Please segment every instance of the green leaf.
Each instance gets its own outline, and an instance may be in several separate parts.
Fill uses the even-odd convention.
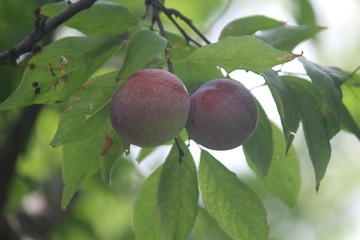
[[[78,89],[76,93],[71,99],[66,109],[62,115],[59,123],[57,131],[51,143],[54,146],[58,146],[63,144],[85,140],[93,136],[106,121],[109,117],[109,104],[119,84],[115,80],[118,71],[114,71],[91,79]]]
[[[262,176],[266,176],[268,169],[270,165],[273,154],[274,142],[273,143],[272,130],[271,125],[267,117],[265,112],[262,107],[259,103],[257,103],[258,111],[258,122],[255,131],[248,141],[243,144],[243,148],[247,155],[248,159],[252,161]]]
[[[133,209],[132,223],[135,234],[137,240],[160,240],[161,238],[160,217],[157,210],[158,206],[158,197],[157,199],[158,187],[162,171],[162,165],[149,176],[145,180],[142,184],[136,198]]]
[[[190,93],[195,91],[204,83],[212,79],[224,77],[216,66],[209,66],[202,64],[192,63],[188,62],[184,62],[174,65],[174,71],[175,75],[179,77],[183,82],[187,88]],[[180,61],[186,58],[198,48],[185,42],[183,37],[170,33],[168,33],[168,37],[170,45],[171,56],[173,61]]]
[[[277,107],[279,113],[286,142],[286,149],[289,149],[299,126],[300,121],[300,117],[298,108],[294,94],[294,92],[291,88],[285,81],[281,79],[275,71],[270,70],[262,74],[270,90]]]
[[[163,239],[172,239],[185,240],[190,233],[194,225],[198,209],[198,198],[199,196],[196,169],[195,164],[191,154],[182,140],[177,140],[178,145],[174,144],[164,164],[158,191],[159,210],[161,218],[161,230]]]
[[[112,128],[110,121],[108,121],[109,129],[111,129],[106,135],[102,147],[101,155],[100,160],[100,165],[101,175],[104,182],[108,184],[111,184],[112,177],[112,173],[115,166],[121,158],[123,158],[124,154],[127,155],[130,153],[130,144],[123,139],[119,136],[117,134]]]
[[[79,142],[76,143],[66,144],[63,147],[63,161],[62,172],[63,176],[64,186],[61,205],[63,209],[65,209],[78,188],[80,187],[82,183],[94,174],[99,169],[101,152],[107,129],[103,127],[94,138]]]
[[[140,163],[147,157],[156,150],[157,147],[150,147],[146,148],[141,148],[137,157],[136,156],[136,160],[139,164]]]
[[[278,127],[274,124],[271,124],[274,142],[274,151],[270,166],[268,172],[267,176],[262,176],[257,169],[253,164],[249,158],[248,154],[246,154],[246,158],[251,168],[258,174],[260,178],[268,188],[272,192],[287,204],[291,207],[296,203],[299,194],[301,181],[300,176],[300,170],[299,161],[295,150],[291,145],[287,153],[285,150],[286,145],[282,139],[282,134]]]
[[[347,75],[340,69],[335,67],[323,66],[312,62],[303,57],[300,57],[299,60],[303,65],[307,73],[314,85],[322,95],[324,99],[327,104],[331,109],[336,118],[340,119],[340,113],[342,106],[342,96],[341,85],[347,80]]]
[[[119,47],[121,42],[118,38],[101,36],[95,37],[69,37],[56,41],[45,47],[35,56],[30,59],[23,76],[21,84],[18,88],[7,100],[0,104],[0,110],[13,108],[42,103],[48,104],[61,102],[68,99],[74,92],[78,88],[85,82],[86,82],[93,73],[106,62]]]
[[[266,212],[263,204],[259,197],[247,186],[238,179],[235,174],[231,172],[211,155],[207,152],[203,150],[201,153],[200,167],[199,171],[200,187],[201,192],[206,209],[211,216],[218,222],[220,227],[233,239],[244,240],[264,240],[269,239],[269,231],[266,219]]]
[[[126,32],[134,28],[138,23],[137,18],[125,7],[123,5],[111,2],[106,2],[104,1],[100,2],[96,2],[89,8],[80,12],[70,19],[64,23],[65,25],[78,30],[82,32],[87,35],[118,35]],[[63,1],[58,3],[48,4],[41,7],[41,14],[49,17],[53,17],[62,11],[68,6],[67,2]]]
[[[315,25],[316,23],[316,18],[314,10],[309,0],[295,0],[297,1],[293,1],[294,7],[294,15],[296,19],[297,22],[302,25],[303,24],[311,24]]]
[[[330,146],[326,120],[321,108],[322,104],[319,100],[319,93],[309,81],[298,78],[287,76],[283,78],[295,91],[300,111],[300,114],[306,141],[310,157],[314,168],[316,181],[316,188],[318,191],[320,183],[324,176],[328,165],[331,154],[331,146]]]
[[[342,129],[352,133],[360,140],[360,130],[359,126],[355,121],[353,117],[344,104],[341,113],[341,121]]]
[[[326,28],[319,26],[310,25],[292,26],[287,25],[271,29],[258,32],[254,35],[258,38],[271,45],[275,48],[285,51],[291,51],[300,43],[306,40],[311,38],[321,31]]]
[[[257,72],[264,72],[275,66],[289,61],[297,57],[296,55],[284,52],[276,49],[262,41],[252,36],[245,36],[235,37],[229,36],[216,43],[210,44],[202,47],[193,52],[187,59],[174,63],[181,63],[186,62],[193,63],[206,64],[206,66],[218,66],[225,69],[229,73],[238,69],[242,69]]]
[[[143,30],[136,33],[130,40],[123,65],[118,75],[119,79],[123,79],[136,72],[142,69],[145,65],[158,56],[164,51],[167,44],[167,40],[159,35],[153,31],[149,30]]]
[[[230,240],[234,240],[231,238],[219,227],[217,222],[207,213],[206,209],[199,207],[198,215],[196,220],[196,224],[195,225],[194,230],[191,235],[191,239],[209,239]]]
[[[220,40],[228,36],[236,36],[251,35],[260,30],[264,30],[273,28],[281,26],[285,24],[285,22],[279,21],[265,16],[259,15],[253,15],[255,16],[250,16],[234,20],[227,24],[223,29],[220,34],[219,39]]]
[[[360,101],[360,75],[356,74],[349,78],[342,86],[343,96],[344,112],[341,113],[341,120],[346,129],[350,131],[356,135],[360,139],[359,129],[360,125],[360,105],[358,104]]]

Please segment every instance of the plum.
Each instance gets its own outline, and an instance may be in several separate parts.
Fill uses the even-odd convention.
[[[190,96],[190,110],[189,117],[186,128],[190,137],[199,144],[210,149],[217,150],[228,150],[239,146],[248,140],[253,133],[257,125],[258,115],[257,105],[252,95],[247,88],[240,83],[229,79],[215,79],[205,83]]]
[[[112,124],[117,133],[124,139],[130,143],[142,147],[151,147],[163,144],[172,139],[178,136],[182,129],[184,128],[188,118],[190,103],[188,91],[180,79],[172,73],[158,69],[144,69],[130,76],[118,89],[112,99],[110,106],[110,116]]]

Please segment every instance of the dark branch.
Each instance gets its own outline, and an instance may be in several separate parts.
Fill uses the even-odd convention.
[[[196,27],[192,22],[192,20],[184,16],[182,13],[175,9],[166,8],[163,4],[163,3],[158,0],[146,0],[145,2],[146,8],[144,16],[146,16],[149,9],[149,6],[152,5],[153,9],[156,9],[156,11],[161,12],[159,11],[165,12],[164,13],[180,32],[183,36],[185,39],[187,43],[192,42],[196,45],[200,47],[202,46],[188,35],[186,32],[176,21],[174,17],[174,16],[180,19],[186,23],[206,44],[210,44],[211,43]]]
[[[6,141],[0,147],[0,213],[1,213],[8,199],[8,192],[15,169],[16,162],[20,154],[25,151],[26,147],[31,135],[36,120],[39,113],[41,109],[41,105],[34,105],[28,107],[24,109],[20,115],[18,120],[8,129]]]
[[[35,19],[35,27],[33,31],[19,43],[15,46],[8,50],[4,52],[0,53],[0,65],[8,65],[17,66],[17,60],[21,55],[32,51],[33,46],[47,34],[55,29],[60,25],[75,15],[79,12],[92,6],[97,0],[80,0],[80,1],[67,5],[69,6],[56,16],[52,17],[41,23],[40,18],[40,12],[38,8],[34,12],[36,16]]]

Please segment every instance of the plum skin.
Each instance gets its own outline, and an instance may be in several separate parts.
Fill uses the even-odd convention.
[[[258,117],[258,111],[256,103],[252,95],[247,88],[240,83],[229,79],[215,79],[205,83],[190,96],[190,110],[189,117],[186,128],[191,139],[204,147],[215,150],[228,150],[239,146],[248,140],[255,130],[257,125]]]
[[[158,69],[144,69],[130,76],[118,89],[112,99],[110,106],[110,117],[113,127],[119,135],[129,143],[142,147],[151,147],[161,145],[178,136],[182,129],[185,127],[188,117],[190,105],[189,95],[185,86],[180,79],[170,72]]]

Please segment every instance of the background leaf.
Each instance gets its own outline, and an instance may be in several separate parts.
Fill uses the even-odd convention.
[[[285,51],[291,51],[300,43],[306,40],[311,38],[321,31],[326,28],[319,26],[309,25],[293,26],[285,25],[276,28],[257,32],[255,35],[258,38],[271,45],[275,48]]]
[[[237,178],[235,174],[231,172],[206,151],[202,150],[201,155],[199,174],[201,192],[206,209],[211,216],[218,222],[220,227],[230,236],[234,239],[261,240],[269,239],[269,230],[267,226],[266,216],[266,212],[263,204],[259,197],[248,187]]]
[[[243,144],[243,148],[246,153],[248,157],[247,159],[253,162],[256,167],[258,171],[262,176],[266,176],[268,169],[270,165],[273,154],[274,143],[272,134],[272,130],[271,125],[268,118],[267,118],[266,114],[261,105],[257,101],[258,113],[258,122],[255,131],[248,141]]]
[[[272,192],[288,205],[293,206],[297,201],[300,189],[300,170],[299,161],[295,150],[291,145],[287,152],[285,151],[286,145],[282,140],[282,135],[280,130],[275,124],[271,124],[273,140],[276,144],[274,144],[274,151],[268,171],[266,176],[263,176],[259,171],[254,165],[251,159],[247,153],[246,158],[250,166],[257,174],[271,192]]]
[[[43,103],[47,104],[61,102],[67,100],[74,92],[78,88],[89,79],[92,74],[108,60],[119,47],[122,41],[118,38],[101,36],[95,37],[70,37],[62,39],[52,43],[45,47],[35,56],[30,59],[27,68],[24,73],[21,84],[15,92],[6,100],[0,104],[0,110],[26,106],[33,104]]]
[[[124,62],[118,74],[118,78],[123,79],[134,73],[138,71],[148,63],[152,60],[158,56],[164,51],[167,44],[167,40],[159,35],[153,31],[149,30],[143,30],[136,33],[130,40],[127,50]]]
[[[312,81],[314,85],[322,95],[336,117],[340,120],[340,113],[342,106],[342,96],[341,85],[347,80],[347,76],[341,69],[333,67],[319,65],[309,61],[305,57],[300,57],[299,60],[303,65],[308,75]]]
[[[264,72],[277,65],[290,61],[296,57],[295,55],[278,50],[258,39],[252,36],[246,36],[234,37],[230,36],[225,38],[218,42],[201,47],[191,54],[186,60],[177,62],[178,63],[186,62],[206,64],[209,66],[218,66],[224,68],[229,73],[234,70],[241,69],[257,72]]]
[[[111,2],[97,1],[90,8],[80,12],[70,19],[64,23],[65,25],[78,30],[82,32],[87,35],[118,35],[128,31],[132,29],[137,26],[138,22],[137,18],[123,5]],[[46,15],[44,16],[52,17],[58,14],[68,6],[67,2],[63,1],[58,3],[48,4],[41,7],[41,14]]]
[[[310,157],[314,168],[316,181],[316,188],[318,191],[320,183],[324,176],[331,156],[331,148],[326,124],[326,120],[321,110],[322,103],[318,101],[319,92],[317,91],[309,81],[293,77],[284,77],[284,79],[295,91],[298,103],[302,123],[306,141]]]
[[[198,198],[199,196],[196,169],[195,164],[191,154],[182,140],[177,140],[178,143],[181,148],[182,153],[179,152],[178,146],[174,144],[164,164],[158,191],[159,210],[161,218],[161,230],[163,239],[183,239],[185,240],[190,233],[194,225],[198,208]],[[182,157],[181,154],[185,154]]]
[[[230,36],[236,36],[251,35],[260,30],[264,30],[273,28],[281,26],[285,24],[285,22],[279,21],[265,16],[259,15],[253,15],[255,16],[250,16],[234,20],[227,24],[222,30],[219,37],[219,41],[225,37]]]
[[[63,144],[85,140],[93,136],[106,121],[109,117],[109,104],[119,84],[115,80],[118,71],[114,71],[91,79],[82,86],[71,99],[66,109],[61,117],[57,131],[51,143],[54,146],[58,146]]]
[[[288,86],[286,82],[281,79],[275,71],[270,70],[262,74],[269,88],[277,107],[279,113],[286,142],[286,149],[289,149],[299,126],[300,121],[300,117],[298,108],[294,93],[290,86]]]
[[[311,24],[315,25],[316,23],[316,18],[314,10],[312,5],[309,0],[295,0],[294,2],[293,0],[294,8],[294,15],[298,24]]]
[[[157,210],[158,206],[158,197],[157,199],[158,188],[162,171],[162,165],[149,176],[145,180],[141,185],[141,186],[134,204],[132,222],[135,234],[136,240],[157,240],[161,239],[160,217]]]

